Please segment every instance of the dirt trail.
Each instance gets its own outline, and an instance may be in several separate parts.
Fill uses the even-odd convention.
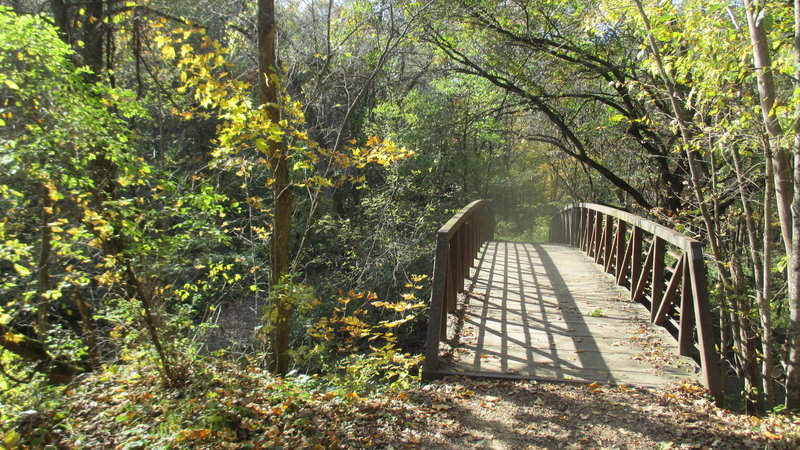
[[[716,407],[703,395],[700,387],[690,384],[679,384],[658,390],[618,386],[539,383],[530,381],[506,382],[459,378],[451,378],[427,385],[411,394],[411,400],[418,404],[426,426],[404,438],[404,444],[417,444],[424,448],[481,448],[504,449],[547,448],[587,449],[614,448],[646,449],[661,448],[797,448],[800,423],[784,417],[763,419],[733,413]]]

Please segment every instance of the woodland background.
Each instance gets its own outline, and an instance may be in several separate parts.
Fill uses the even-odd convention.
[[[787,1],[459,0],[108,1],[4,0],[0,2],[0,258],[0,424],[19,424],[20,413],[51,399],[77,378],[109,372],[150,376],[164,389],[187,389],[199,378],[212,381],[228,363],[321,380],[345,391],[409,386],[415,380],[424,327],[435,231],[456,209],[477,198],[491,199],[499,237],[543,241],[551,215],[568,202],[589,201],[617,206],[649,217],[705,242],[718,344],[730,382],[729,399],[743,399],[750,412],[800,407],[800,265],[795,247],[800,235],[800,115],[800,7]],[[209,351],[205,344],[220,308],[245,298],[264,307],[259,325],[242,351]]]

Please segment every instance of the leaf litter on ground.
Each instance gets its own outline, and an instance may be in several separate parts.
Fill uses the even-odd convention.
[[[65,390],[58,405],[31,412],[14,432],[22,436],[37,435],[42,446],[101,448],[343,448],[602,448],[796,448],[800,442],[800,419],[791,415],[753,417],[717,408],[697,385],[685,383],[659,390],[619,385],[506,381],[451,377],[401,391],[381,390],[351,391],[308,376],[277,378],[260,369],[219,361],[192,377],[192,382],[181,389],[162,390],[156,376],[134,376],[123,371],[96,374]]]

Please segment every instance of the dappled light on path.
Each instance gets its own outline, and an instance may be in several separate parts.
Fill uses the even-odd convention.
[[[452,361],[445,369],[457,373],[563,380],[594,381],[654,386],[687,379],[696,379],[696,366],[691,360],[677,356],[677,344],[666,331],[650,324],[644,307],[628,300],[629,294],[577,249],[563,245],[492,241],[487,243],[467,292],[460,300],[461,313],[450,321],[463,320],[455,329],[459,329]]]

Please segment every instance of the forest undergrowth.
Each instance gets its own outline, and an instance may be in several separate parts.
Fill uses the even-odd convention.
[[[237,362],[207,357],[197,364],[184,385],[163,390],[156,368],[136,362],[109,367],[43,393],[37,406],[21,413],[17,428],[5,432],[2,442],[5,448],[415,448],[794,448],[800,443],[800,417],[782,414],[755,417],[717,408],[697,385],[685,383],[658,390],[623,386],[568,384],[450,378],[431,382],[415,381],[402,388],[354,383],[349,380],[295,374],[279,378],[246,361]]]

